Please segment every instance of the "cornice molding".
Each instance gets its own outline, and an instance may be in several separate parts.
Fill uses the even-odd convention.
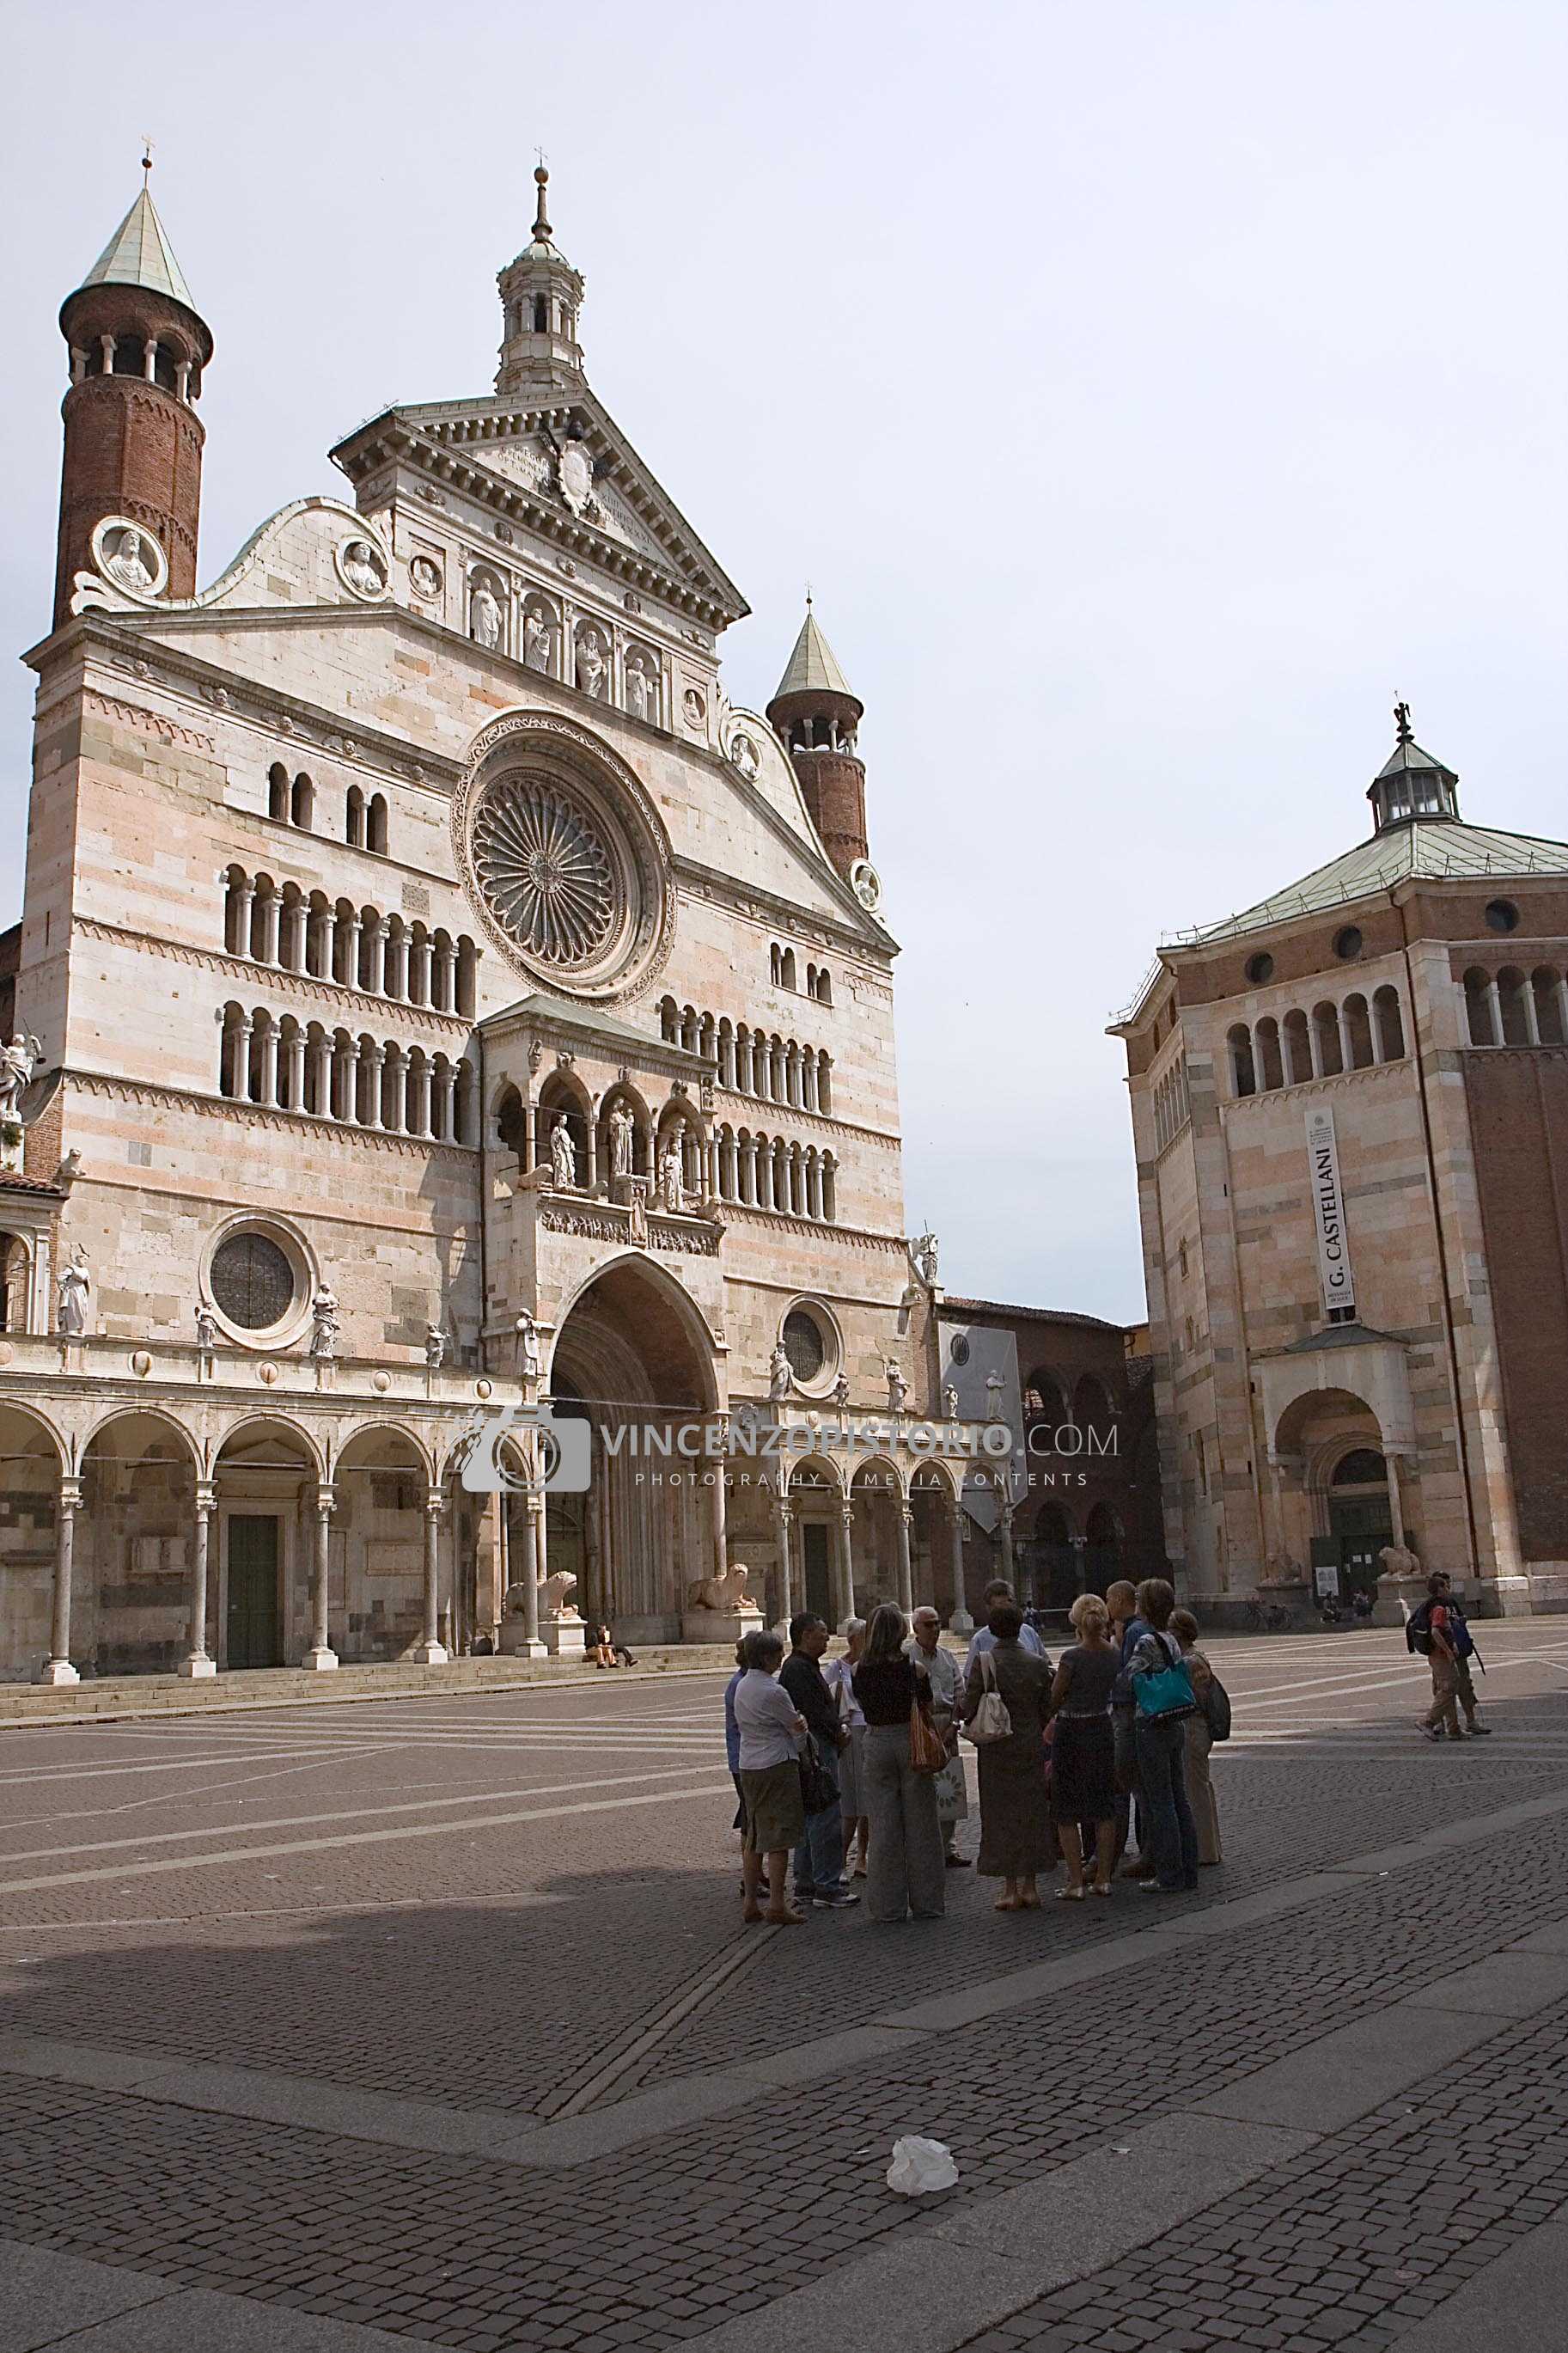
[[[905,1239],[827,1220],[817,1220],[780,1212],[756,1208],[744,1203],[724,1200],[720,1204],[727,1227],[735,1228],[745,1225],[800,1237],[832,1240],[857,1247],[868,1247],[902,1259],[905,1255]]]
[[[779,1103],[726,1087],[721,1081],[715,1083],[715,1108],[710,1115],[711,1130],[722,1123],[737,1132],[740,1124],[753,1129],[775,1113],[769,1132],[776,1132],[780,1121],[793,1128],[798,1125],[831,1135],[853,1135],[893,1150],[902,1149],[900,1133],[880,1130],[835,1115],[816,1113],[794,1103]],[[720,1108],[721,1104],[744,1106],[748,1115],[739,1124],[730,1110]]]
[[[283,996],[344,1009],[362,1008],[377,1016],[395,1015],[397,1024],[447,1039],[470,1035],[476,1025],[468,1016],[447,1015],[386,997],[351,988],[342,983],[200,948],[96,918],[73,916],[71,929],[88,937],[113,944],[121,944],[224,976],[245,979]]]

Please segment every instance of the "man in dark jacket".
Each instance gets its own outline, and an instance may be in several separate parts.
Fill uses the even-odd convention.
[[[795,1852],[793,1869],[795,1896],[800,1905],[829,1909],[847,1908],[859,1901],[843,1879],[843,1836],[838,1782],[837,1753],[848,1737],[840,1725],[836,1702],[819,1665],[828,1642],[828,1630],[823,1619],[804,1611],[793,1617],[790,1626],[791,1650],[778,1678],[807,1725],[830,1793],[827,1804],[806,1816],[805,1835]]]

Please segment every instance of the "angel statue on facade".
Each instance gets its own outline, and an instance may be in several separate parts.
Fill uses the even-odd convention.
[[[30,1082],[42,1050],[40,1040],[17,1031],[7,1044],[0,1041],[0,1124],[19,1124],[21,1096]]]

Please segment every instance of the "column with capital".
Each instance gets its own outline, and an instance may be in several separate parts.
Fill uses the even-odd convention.
[[[1015,1577],[1015,1559],[1012,1525],[1013,1505],[1010,1497],[1004,1492],[998,1489],[998,1538],[1000,1549],[1000,1574],[1011,1587]]]
[[[907,1617],[913,1609],[911,1541],[913,1512],[911,1502],[900,1496],[898,1500],[897,1536],[898,1586],[899,1606]]]
[[[524,1638],[533,1656],[535,1645],[542,1653],[539,1601],[541,1587],[547,1572],[547,1546],[544,1497],[542,1492],[531,1487],[527,1497],[528,1535],[525,1550],[525,1577]]]
[[[62,1476],[58,1493],[56,1560],[49,1658],[40,1670],[39,1683],[49,1686],[75,1685],[80,1679],[69,1657],[71,1598],[75,1514],[82,1501],[82,1484],[79,1479]]]
[[[773,1508],[779,1563],[780,1622],[786,1623],[795,1611],[791,1541],[794,1508],[786,1494],[775,1487],[773,1493]]]
[[[950,1567],[952,1591],[952,1607],[948,1621],[950,1630],[962,1636],[973,1632],[973,1621],[966,1609],[963,1558],[963,1512],[961,1499],[955,1495],[950,1498],[948,1506],[951,1549]]]
[[[410,1655],[416,1662],[429,1664],[447,1663],[449,1653],[439,1639],[439,1574],[440,1530],[447,1508],[447,1496],[442,1487],[427,1487],[425,1503],[423,1634]]]
[[[724,1462],[721,1456],[711,1460],[712,1483],[710,1496],[714,1575],[722,1578],[727,1572],[727,1503]]]
[[[211,1678],[216,1674],[216,1666],[205,1649],[210,1523],[216,1502],[216,1485],[211,1481],[198,1480],[195,1485],[195,1509],[189,1593],[188,1652],[177,1664],[176,1673],[192,1680]]]
[[[833,1614],[836,1630],[842,1635],[847,1621],[854,1613],[854,1589],[852,1545],[853,1503],[846,1498],[839,1506],[833,1561]]]
[[[330,1483],[322,1483],[315,1490],[314,1571],[312,1596],[312,1641],[300,1663],[307,1671],[335,1671],[340,1661],[331,1647],[329,1624],[331,1521],[335,1501],[334,1490]]]

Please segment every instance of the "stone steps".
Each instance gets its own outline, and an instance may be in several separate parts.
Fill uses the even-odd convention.
[[[344,1666],[325,1673],[290,1668],[228,1672],[195,1683],[174,1675],[146,1674],[101,1677],[62,1687],[0,1686],[0,1728],[351,1702],[502,1690],[526,1684],[580,1684],[598,1677],[616,1683],[663,1673],[721,1671],[733,1665],[733,1645],[691,1645],[638,1649],[637,1669],[607,1672],[580,1662],[523,1661],[500,1656],[457,1659],[440,1667],[405,1662]]]

